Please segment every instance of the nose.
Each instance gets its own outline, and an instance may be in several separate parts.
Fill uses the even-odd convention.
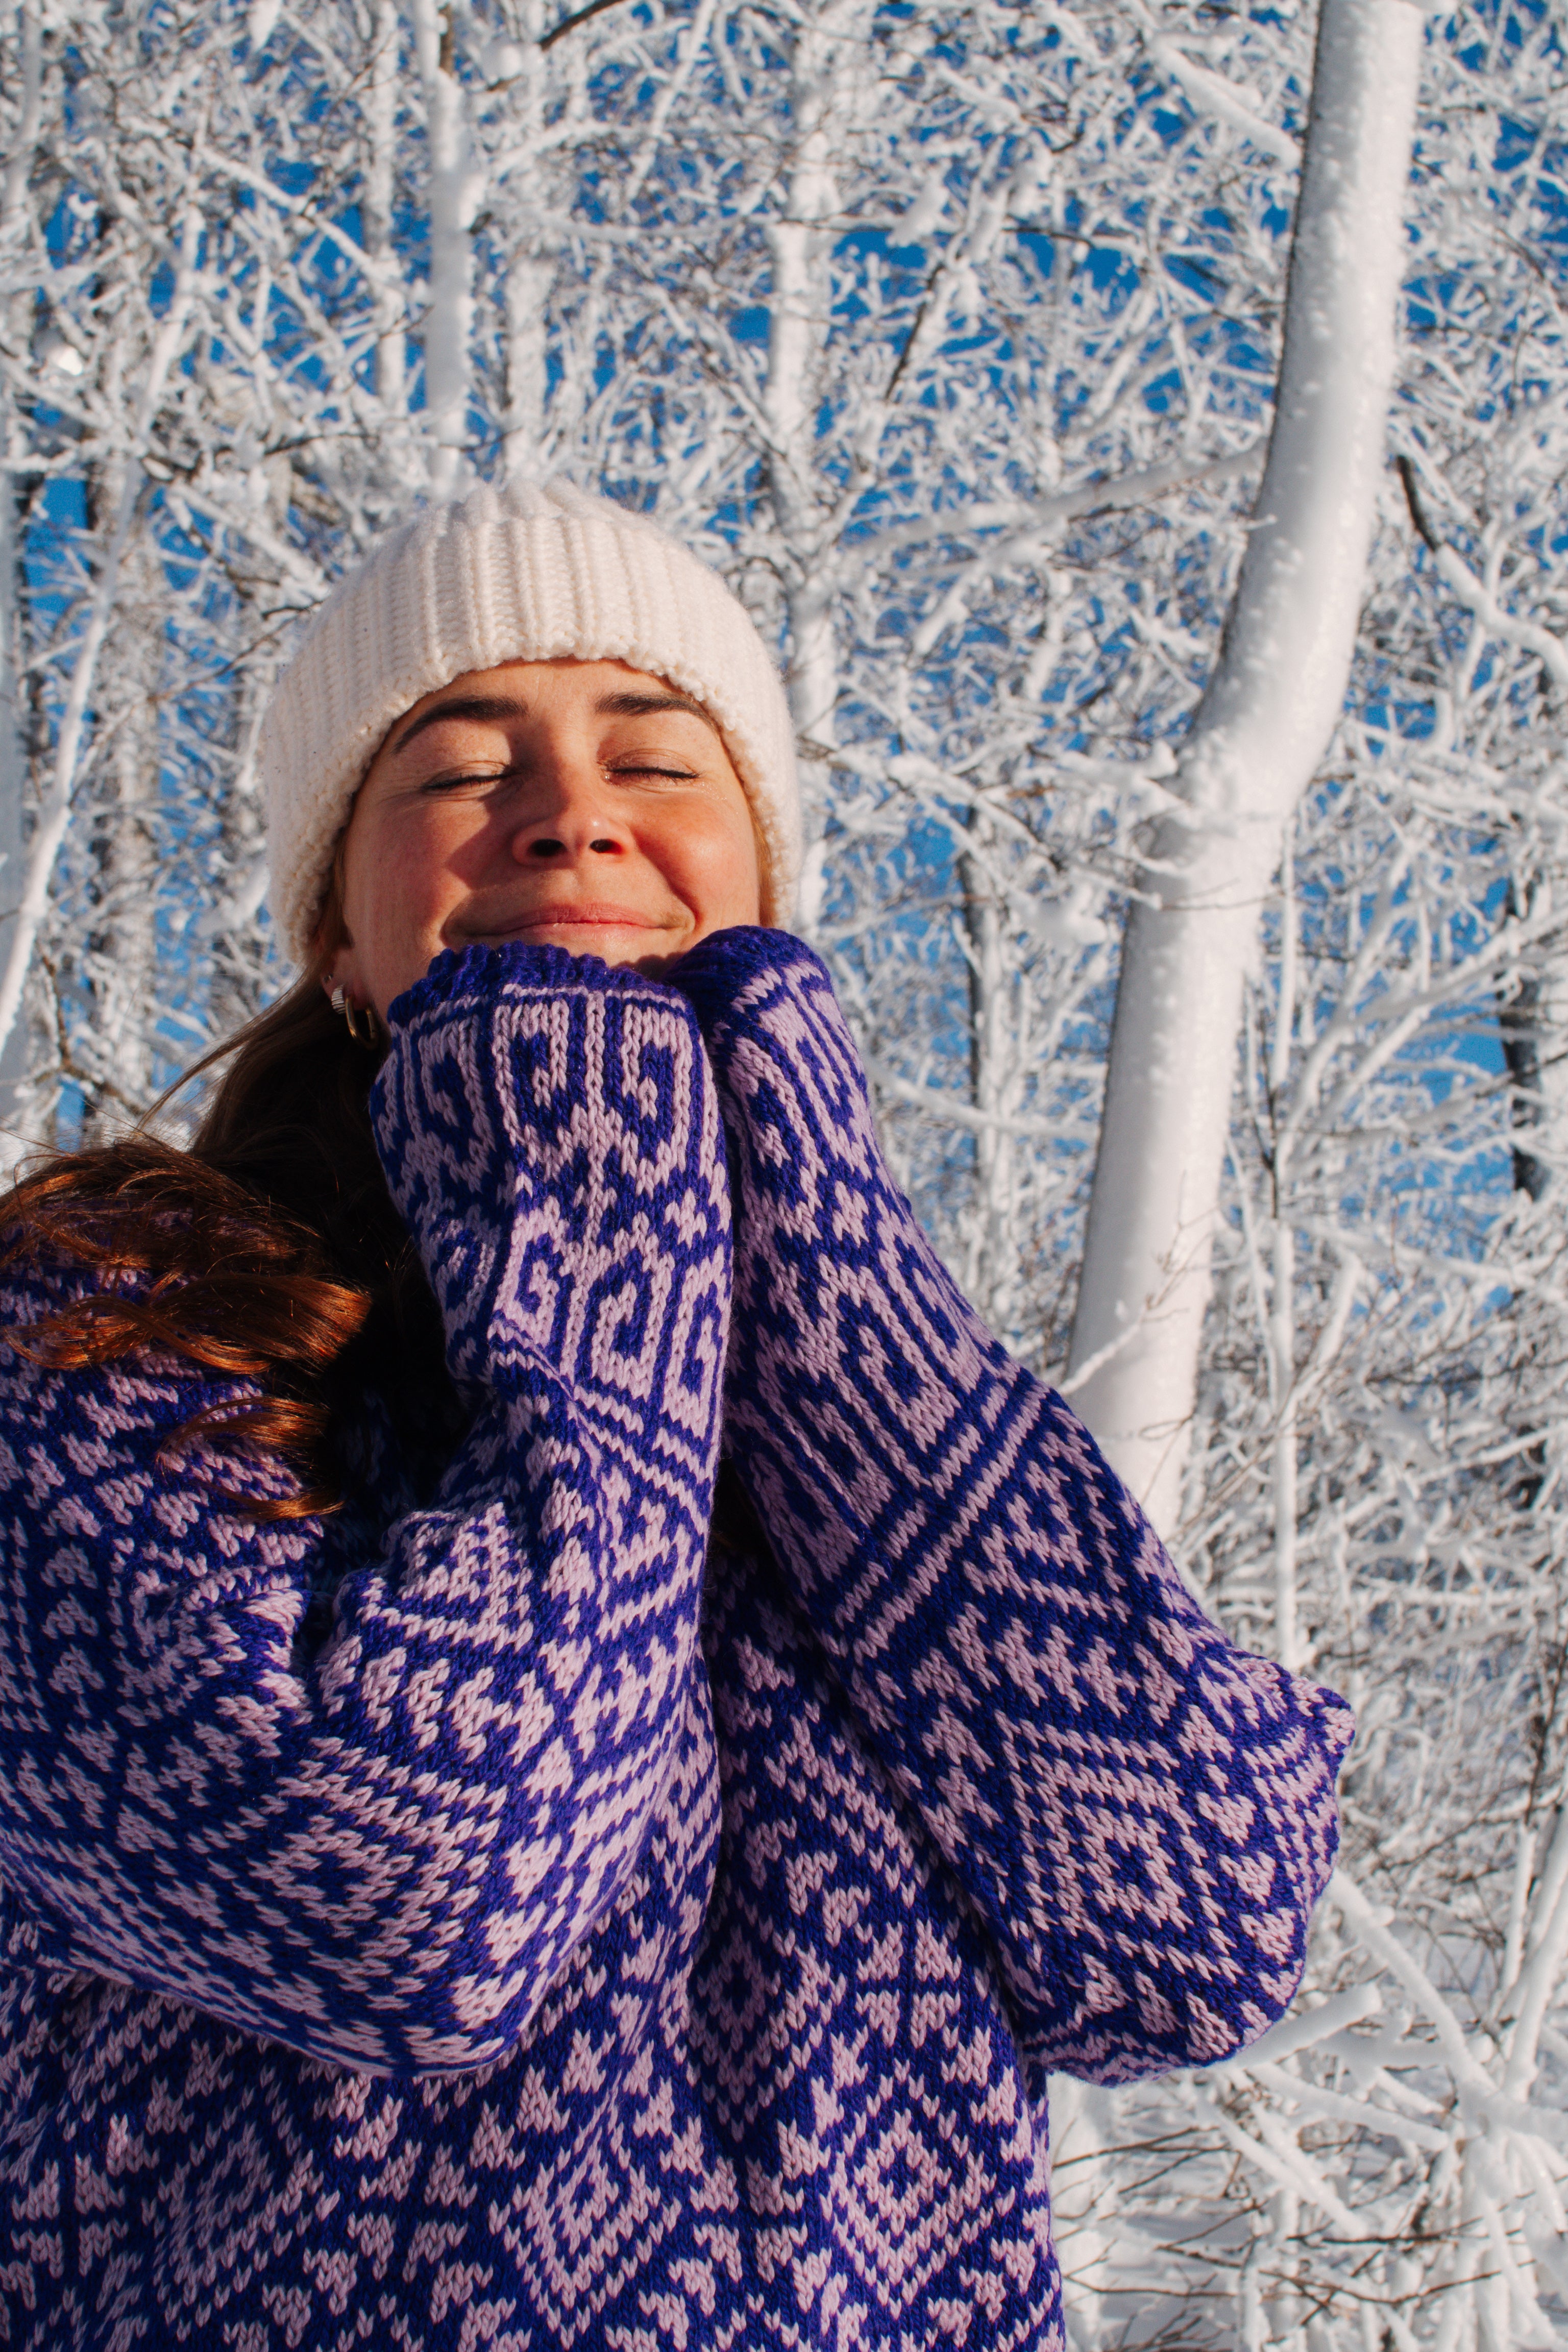
[[[611,858],[625,855],[630,845],[626,830],[606,803],[605,787],[595,768],[583,774],[555,772],[544,792],[530,795],[529,810],[511,834],[511,853],[518,863],[573,865],[587,858]]]

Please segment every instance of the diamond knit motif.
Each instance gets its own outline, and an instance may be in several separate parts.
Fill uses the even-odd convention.
[[[374,1389],[342,1433],[349,1491],[333,1518],[258,1528],[230,1497],[286,1491],[284,1469],[168,1439],[252,1391],[172,1359],[59,1373],[0,1343],[0,2346],[29,2352],[128,2352],[138,2344],[258,2352],[347,2352],[374,2339],[421,2352],[1061,2351],[1059,2277],[1050,2242],[1043,2067],[1064,2061],[1101,2078],[1213,2055],[1279,2014],[1332,1847],[1331,1773],[1348,1728],[1336,1701],[1233,1651],[1184,1594],[1134,1508],[1065,1409],[1008,1363],[949,1286],[877,1158],[858,1067],[819,965],[778,933],[710,941],[665,985],[531,948],[447,958],[400,1003],[373,1107],[384,1170],[439,1301],[469,1423],[460,1444],[399,1444]],[[84,1283],[71,1267],[10,1268],[0,1308],[13,1331]]]
[[[731,1138],[739,1232],[725,1440],[870,1744],[990,1927],[1035,2081],[1051,2065],[1113,2079],[1229,2053],[1261,2032],[1300,1978],[1306,1920],[1331,1872],[1337,1835],[1332,1779],[1353,1727],[1337,1696],[1232,1648],[1183,1587],[1152,1529],[1065,1404],[1005,1355],[957,1291],[889,1174],[878,1145],[864,1077],[825,967],[805,944],[772,932],[739,929],[710,938],[678,970],[703,1024]]]
[[[691,1980],[692,2056],[753,2216],[755,2259],[764,2280],[784,2287],[812,2343],[934,2347],[956,2340],[1016,2351],[1058,2347],[1060,2280],[1049,2238],[1045,2116],[1026,2101],[991,1951],[918,1822],[868,1759],[863,1737],[784,1579],[767,1556],[719,1555],[710,1572],[707,1633],[724,1790],[724,1819],[710,1927]]]
[[[307,1538],[245,1528],[216,1509],[210,1463],[171,1496],[159,1450],[188,1410],[187,1384],[109,1373],[86,1382],[16,1362],[14,1411],[67,1430],[66,1461],[94,1477],[88,1495],[68,1482],[37,1527],[42,1559],[14,1538],[10,1580],[32,1655],[7,1719],[0,1788],[0,1867],[8,1885],[118,1974],[336,2063],[395,2068],[475,2064],[508,2048],[564,1960],[614,1901],[644,1845],[694,1674],[728,1292],[728,1208],[710,1085],[691,1017],[666,992],[607,973],[591,989],[516,975],[502,959],[473,951],[441,963],[409,1001],[374,1106],[400,1206],[426,1256],[461,1377],[486,1364],[483,1402],[432,1509],[400,1520],[377,1569],[339,1585],[333,1634],[304,1678],[291,1671]],[[39,1493],[44,1457],[12,1465],[11,1498]],[[208,1891],[184,1916],[161,1898],[170,1882]],[[53,1602],[35,1616],[21,1590],[35,1576]],[[188,1547],[196,1513],[208,1516],[203,1557]]]

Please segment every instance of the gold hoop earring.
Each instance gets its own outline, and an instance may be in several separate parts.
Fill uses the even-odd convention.
[[[378,1043],[378,1026],[375,1014],[371,1008],[356,1006],[340,985],[332,991],[330,1000],[332,1011],[343,1019],[351,1039],[358,1045],[367,1050],[374,1050]]]

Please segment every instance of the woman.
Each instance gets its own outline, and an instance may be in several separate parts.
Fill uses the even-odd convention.
[[[1045,2080],[1053,2066],[1111,2082],[1236,2051],[1287,2006],[1335,1844],[1332,1780],[1351,1725],[1335,1697],[1230,1647],[1189,1599],[1134,1505],[1062,1403],[1008,1359],[953,1290],[884,1167],[855,1052],[820,962],[784,929],[800,837],[786,706],[754,629],[715,577],[647,522],[556,484],[473,493],[396,533],[314,618],[267,722],[274,910],[307,976],[241,1039],[190,1155],[138,1142],[59,1162],[18,1190],[5,1284],[0,1809],[5,1972],[0,1979],[3,2342],[22,2347],[409,2347],[1057,2346],[1061,2315],[1048,2224]]]

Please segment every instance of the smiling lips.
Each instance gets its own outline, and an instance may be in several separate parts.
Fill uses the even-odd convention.
[[[556,927],[619,929],[666,932],[678,929],[679,925],[668,918],[663,919],[604,901],[584,901],[546,906],[528,911],[494,929],[471,934],[478,939],[501,939],[515,937],[535,930]]]

